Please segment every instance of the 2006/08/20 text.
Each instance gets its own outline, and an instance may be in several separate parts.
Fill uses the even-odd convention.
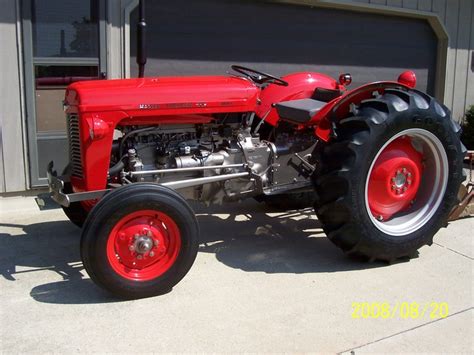
[[[419,319],[421,318],[438,319],[446,318],[449,314],[449,307],[447,302],[427,302],[423,303],[413,302],[396,302],[395,304],[391,304],[388,302],[352,302],[352,318],[357,319],[378,319],[376,318],[389,319],[397,318],[404,319]]]

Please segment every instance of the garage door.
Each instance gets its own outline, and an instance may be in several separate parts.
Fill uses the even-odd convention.
[[[354,79],[353,87],[371,81],[396,79],[401,70],[412,69],[418,75],[420,89],[433,93],[436,62],[437,40],[429,24],[422,20],[285,4],[273,4],[259,1],[185,0],[164,1],[164,0],[147,1],[147,29],[148,61],[146,69],[146,76],[162,75],[222,74],[229,70],[230,65],[235,63],[254,67],[260,70],[280,75],[297,71],[319,71],[336,77],[343,72],[350,72]],[[131,19],[131,76],[137,76],[137,68],[135,63],[136,43],[135,25],[139,13],[135,9]]]

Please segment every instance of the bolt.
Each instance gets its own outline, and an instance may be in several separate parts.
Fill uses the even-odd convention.
[[[135,249],[134,245],[130,245],[129,248],[130,251],[134,251]]]
[[[154,257],[154,255],[155,255],[153,251],[152,250],[149,254],[150,257]]]

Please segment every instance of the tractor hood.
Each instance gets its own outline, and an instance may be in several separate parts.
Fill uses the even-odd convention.
[[[194,76],[192,77],[166,77],[87,81],[77,82],[69,86],[66,92],[65,105],[73,107],[79,112],[123,111],[133,116],[144,114],[164,115],[182,113],[182,114],[228,112],[238,112],[255,111],[259,89],[251,82],[245,78],[226,76]]]

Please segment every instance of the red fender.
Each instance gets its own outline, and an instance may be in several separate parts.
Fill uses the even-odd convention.
[[[336,121],[345,117],[349,114],[351,104],[357,104],[364,100],[373,98],[373,94],[376,90],[380,94],[384,93],[385,89],[394,88],[400,88],[409,89],[413,87],[400,82],[390,81],[382,81],[367,84],[346,92],[341,96],[333,100],[323,107],[308,123],[309,126],[316,125],[315,133],[317,137],[326,142],[330,140],[332,131],[331,122]]]

